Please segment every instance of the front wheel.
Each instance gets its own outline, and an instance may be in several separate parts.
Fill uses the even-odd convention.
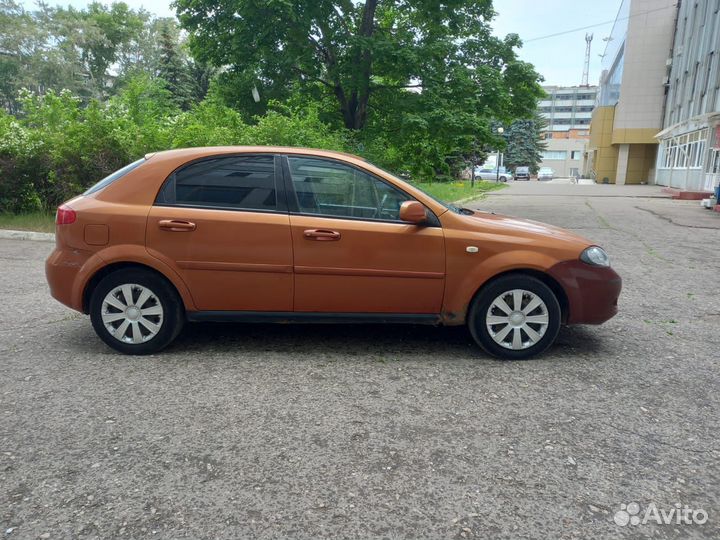
[[[555,341],[561,324],[561,309],[555,294],[546,284],[534,277],[515,274],[502,277],[481,290],[472,303],[468,319],[469,330],[475,341],[486,351],[494,356],[505,359],[525,359],[542,353]]]
[[[138,355],[151,354],[160,351],[176,338],[183,326],[184,318],[182,303],[176,291],[165,279],[151,272],[138,269],[117,271],[103,278],[92,293],[90,304],[90,315],[93,327],[100,338],[108,345],[119,352]]]

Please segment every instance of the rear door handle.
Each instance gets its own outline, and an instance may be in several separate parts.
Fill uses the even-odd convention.
[[[188,221],[178,220],[160,220],[158,223],[159,228],[163,230],[174,232],[188,232],[196,230],[196,224]]]
[[[341,236],[339,232],[330,230],[322,229],[309,229],[304,231],[304,236],[309,239],[320,241],[335,241],[340,240]]]

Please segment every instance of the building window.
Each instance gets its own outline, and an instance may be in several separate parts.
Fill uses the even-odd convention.
[[[571,160],[579,160],[581,156],[581,152],[576,150],[572,150],[574,151],[571,151]]]
[[[709,170],[708,171],[709,173],[716,174],[720,173],[720,149],[713,149],[710,154]]]
[[[540,153],[543,161],[548,160],[565,160],[567,156],[567,151],[545,151]]]
[[[675,169],[698,168],[702,168],[704,159],[706,144],[706,130],[700,130],[688,134],[672,137],[663,141],[661,148],[661,158],[659,162],[661,168]]]

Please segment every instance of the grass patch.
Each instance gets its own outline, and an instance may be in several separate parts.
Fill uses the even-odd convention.
[[[18,230],[44,232],[55,232],[55,215],[41,212],[34,212],[36,213],[16,214],[0,213],[0,229]]]
[[[415,185],[424,191],[437,198],[443,201],[452,202],[472,197],[481,198],[485,193],[507,187],[507,183],[498,183],[486,181],[476,181],[474,187],[471,187],[470,181],[458,181],[456,182],[446,182],[416,183]]]

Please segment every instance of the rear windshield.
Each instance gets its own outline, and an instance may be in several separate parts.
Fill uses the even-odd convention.
[[[101,190],[120,178],[137,167],[145,161],[145,157],[138,160],[114,172],[101,180],[86,191],[82,195],[89,195]]]

